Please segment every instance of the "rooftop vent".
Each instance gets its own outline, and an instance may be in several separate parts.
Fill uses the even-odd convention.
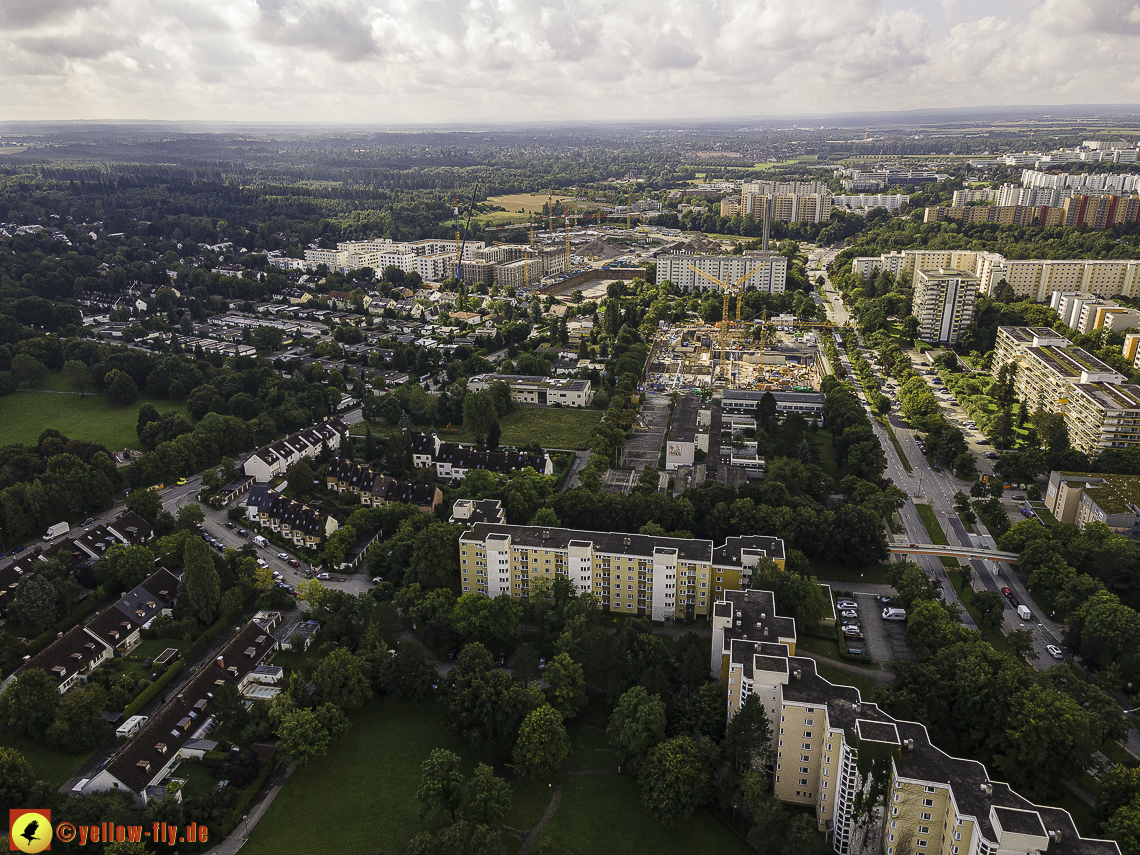
[[[915,742],[913,738],[909,738],[904,741],[905,748],[909,751],[913,751],[915,746]]]
[[[992,795],[992,784],[988,782],[980,784],[981,791],[987,795]]]

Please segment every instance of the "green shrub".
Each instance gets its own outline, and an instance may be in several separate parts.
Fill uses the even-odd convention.
[[[135,715],[167,685],[183,668],[183,661],[175,661],[162,676],[140,693],[137,698],[123,710],[124,719]]]

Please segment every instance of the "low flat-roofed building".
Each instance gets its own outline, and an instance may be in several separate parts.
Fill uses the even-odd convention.
[[[1050,476],[1045,497],[1046,505],[1057,521],[1074,524],[1083,529],[1090,521],[1102,522],[1114,531],[1123,533],[1135,530],[1140,512],[1140,476],[1114,474],[1082,473],[1053,471]]]
[[[569,407],[582,408],[589,406],[593,398],[593,390],[590,380],[519,375],[483,374],[469,378],[467,387],[468,391],[475,392],[488,390],[493,382],[505,382],[510,389],[512,399],[521,404],[548,406],[555,404]]]

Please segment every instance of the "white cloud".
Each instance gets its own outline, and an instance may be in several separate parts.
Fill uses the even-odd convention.
[[[1140,7],[1135,0],[993,0],[980,18],[957,0],[506,0],[197,0],[191,3],[139,0],[0,0],[0,114],[10,119],[129,118],[376,122],[443,122],[455,120],[666,119],[993,104],[1137,101],[1140,90],[1132,59],[1140,53]]]

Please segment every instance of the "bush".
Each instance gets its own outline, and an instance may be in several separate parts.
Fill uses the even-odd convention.
[[[222,822],[220,828],[221,835],[226,837],[268,778],[272,770],[272,763],[267,760],[259,760],[260,770],[256,779],[241,790],[238,799]]]
[[[183,653],[184,658],[191,659],[204,649],[207,644],[217,636],[228,622],[226,618],[221,618],[194,641]]]
[[[93,596],[88,596],[85,600],[76,606],[55,625],[56,632],[65,632],[80,622],[80,620],[96,608],[96,598]]]
[[[136,699],[125,708],[123,712],[124,719],[135,715],[167,685],[171,682],[176,675],[183,669],[183,661],[175,661],[162,676],[140,693]]]

